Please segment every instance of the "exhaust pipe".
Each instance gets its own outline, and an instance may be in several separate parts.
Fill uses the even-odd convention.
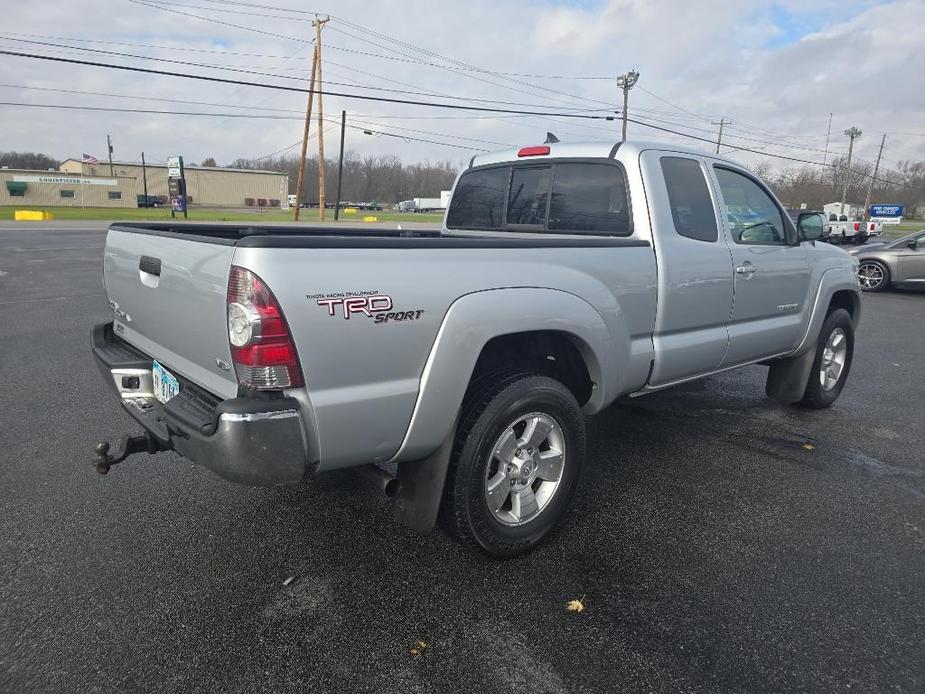
[[[369,464],[354,468],[357,474],[385,494],[386,497],[395,499],[400,493],[402,488],[402,484],[400,480],[385,470],[373,464]]]

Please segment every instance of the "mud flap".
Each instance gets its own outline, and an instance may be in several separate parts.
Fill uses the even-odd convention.
[[[809,380],[816,354],[816,349],[808,349],[805,353],[799,356],[772,362],[767,378],[766,387],[766,394],[771,398],[784,404],[792,404],[800,401],[803,397]]]
[[[456,422],[442,443],[430,456],[420,460],[399,463],[396,476],[401,483],[401,489],[394,505],[394,517],[396,521],[420,533],[429,533],[436,524],[456,432]]]

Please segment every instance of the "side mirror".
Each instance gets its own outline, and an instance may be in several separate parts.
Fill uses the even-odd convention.
[[[799,215],[797,223],[800,241],[814,241],[823,237],[824,225],[823,219],[818,213],[805,213]]]
[[[907,241],[907,246],[912,249],[918,248],[917,247],[917,240],[916,238],[912,238]]]

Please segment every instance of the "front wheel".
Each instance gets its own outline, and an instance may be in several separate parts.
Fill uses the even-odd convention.
[[[844,309],[837,309],[829,313],[821,329],[815,357],[807,386],[800,404],[813,409],[820,409],[830,407],[842,392],[849,373],[853,357],[854,335],[850,314]]]
[[[464,406],[449,470],[442,507],[443,525],[465,544],[492,556],[506,558],[527,552],[543,540],[565,513],[577,484],[585,453],[585,429],[583,416],[574,395],[560,382],[545,376],[521,373],[483,382],[470,393]]]
[[[861,290],[869,292],[877,292],[885,290],[889,284],[889,272],[886,266],[876,261],[862,261],[858,268],[858,279]]]

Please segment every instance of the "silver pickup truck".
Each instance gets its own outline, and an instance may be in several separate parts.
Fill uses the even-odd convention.
[[[132,453],[172,450],[232,481],[254,485],[294,484],[323,472],[353,466],[393,498],[397,520],[424,532],[438,522],[465,543],[494,556],[512,556],[534,547],[562,517],[575,490],[585,455],[585,419],[625,396],[633,397],[751,363],[768,365],[767,395],[783,403],[821,409],[834,403],[848,378],[860,308],[856,261],[844,251],[815,240],[824,232],[819,214],[791,220],[765,185],[738,164],[673,145],[629,143],[552,144],[478,156],[459,174],[442,229],[427,231],[181,224],[113,224],[105,242],[104,281],[114,320],[92,330],[92,348],[105,379],[144,433],[96,446],[96,468],[103,473]]]

